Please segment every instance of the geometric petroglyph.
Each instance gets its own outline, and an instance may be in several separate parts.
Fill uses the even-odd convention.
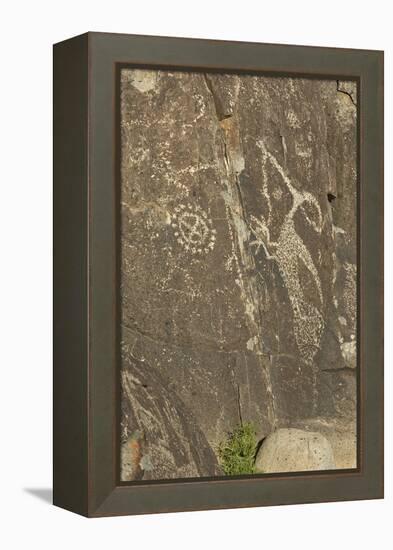
[[[216,230],[212,228],[212,223],[205,211],[199,205],[188,205],[180,204],[175,210],[171,217],[171,224],[174,230],[174,234],[179,244],[183,245],[184,249],[194,254],[207,253],[214,248],[216,237]]]
[[[294,333],[299,352],[306,363],[311,363],[318,350],[324,326],[322,314],[316,306],[308,302],[304,294],[299,272],[299,261],[301,261],[310,273],[315,284],[321,307],[323,303],[323,298],[321,284],[318,272],[309,251],[301,237],[297,234],[294,222],[294,215],[298,210],[314,231],[321,234],[322,226],[322,214],[317,200],[311,193],[297,189],[293,185],[288,176],[277,160],[266,148],[262,141],[258,141],[257,145],[262,151],[262,170],[264,177],[262,191],[268,207],[268,217],[258,219],[252,215],[250,226],[255,240],[251,241],[249,246],[256,246],[258,251],[262,247],[268,259],[276,261],[288,293],[294,317]],[[279,237],[275,242],[270,239],[270,228],[272,208],[267,183],[267,162],[278,172],[292,196],[292,207],[286,215],[280,230]]]

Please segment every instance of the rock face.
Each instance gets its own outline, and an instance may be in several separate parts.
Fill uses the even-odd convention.
[[[206,470],[215,475],[220,473],[215,455],[195,419],[176,394],[172,393],[165,380],[146,363],[128,363],[128,368],[122,371],[122,385],[124,394],[123,409],[124,430],[122,436],[121,456],[122,462],[122,481],[181,477],[201,477]]]
[[[257,471],[262,473],[283,472],[294,472],[309,471],[328,470],[336,468],[332,447],[326,438],[317,432],[309,432],[292,428],[290,429],[279,429],[268,436],[263,442],[257,454],[255,466]]]
[[[355,83],[272,77],[122,69],[121,77],[121,294],[122,406],[122,478],[126,480],[220,475],[215,450],[227,433],[243,422],[252,421],[261,440],[279,428],[300,427],[312,422],[329,426],[333,438],[336,426],[345,426],[341,433],[353,433],[356,419],[356,226],[357,155],[356,88]],[[356,467],[356,443],[350,437],[346,467]]]

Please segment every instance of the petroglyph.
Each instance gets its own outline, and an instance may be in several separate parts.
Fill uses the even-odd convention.
[[[262,247],[266,255],[267,259],[276,261],[285,284],[291,304],[294,318],[294,332],[299,351],[306,362],[311,363],[315,354],[318,350],[324,324],[323,318],[320,310],[308,301],[303,291],[303,286],[300,278],[298,261],[301,261],[311,274],[317,290],[321,308],[323,304],[322,288],[319,275],[310,253],[303,241],[296,231],[294,221],[295,214],[299,209],[307,222],[315,232],[321,233],[322,227],[322,216],[319,204],[314,196],[309,192],[296,189],[282,167],[277,160],[267,149],[263,141],[257,141],[262,153],[262,170],[264,177],[262,188],[268,207],[268,215],[267,219],[251,216],[251,227],[255,240],[250,242],[250,246]],[[271,164],[281,177],[292,197],[292,207],[286,215],[276,242],[270,239],[269,225],[271,221],[272,208],[267,186],[267,163]]]
[[[122,386],[120,439],[123,481],[220,475],[216,447],[242,422],[253,422],[259,442],[280,427],[314,428],[333,440],[334,453],[345,447],[345,467],[356,467],[356,352],[357,348],[356,195],[356,109],[345,89],[356,99],[349,85],[328,80],[163,70],[153,71],[129,68],[121,70],[120,109],[121,136],[120,229],[120,331]]]
[[[350,320],[352,325],[354,325],[356,320],[356,276],[357,272],[356,265],[346,262],[343,266],[345,274],[344,288],[343,293],[344,302],[346,307],[346,312]]]
[[[301,125],[299,120],[297,116],[294,112],[295,111],[290,110],[287,115],[287,118],[289,126],[296,129],[300,128]]]
[[[214,249],[216,237],[216,230],[212,227],[212,223],[205,211],[200,206],[188,204],[188,206],[181,204],[176,207],[171,220],[171,224],[174,230],[174,234],[178,243],[182,245],[186,251],[190,251],[193,254],[198,254],[207,253]]]

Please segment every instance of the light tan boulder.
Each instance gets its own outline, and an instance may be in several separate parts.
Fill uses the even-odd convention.
[[[330,444],[326,438],[317,432],[310,432],[292,428],[288,429],[279,429],[268,436],[263,442],[258,452],[255,465],[258,472],[269,473],[307,471],[329,470],[336,468],[332,449]]]

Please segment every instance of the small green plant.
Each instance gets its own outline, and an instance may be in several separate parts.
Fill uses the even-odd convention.
[[[252,423],[248,422],[243,424],[230,433],[227,439],[220,444],[218,450],[218,455],[223,472],[227,475],[255,474],[255,456],[258,444],[254,427]]]

